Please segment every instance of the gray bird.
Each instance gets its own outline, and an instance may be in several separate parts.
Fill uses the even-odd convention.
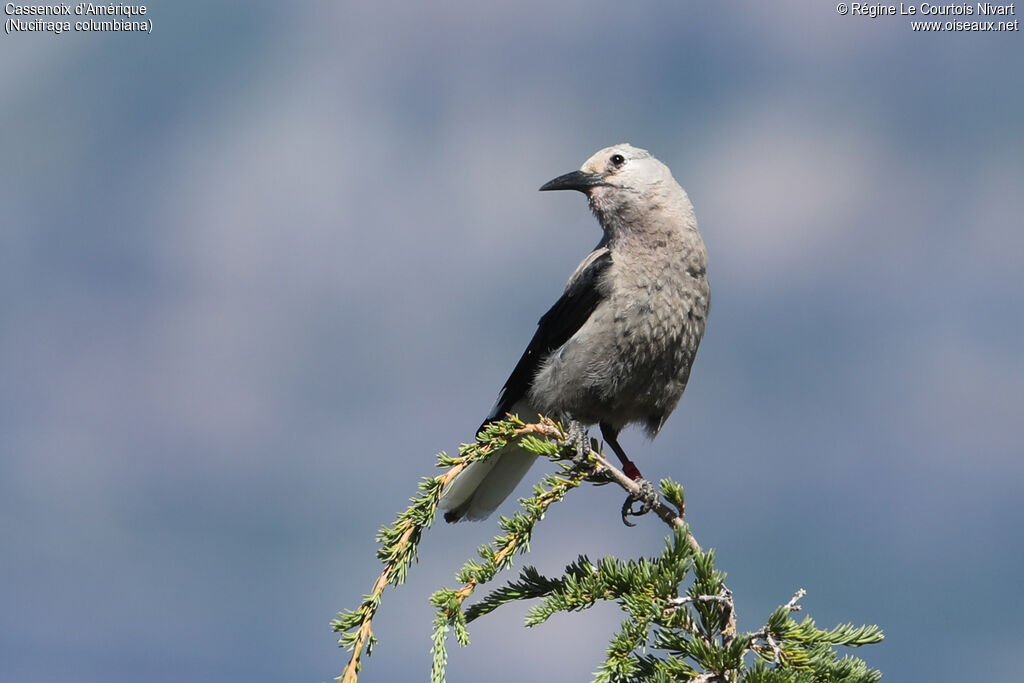
[[[629,477],[644,481],[617,441],[619,433],[627,424],[640,423],[651,439],[657,434],[683,394],[705,326],[710,304],[706,251],[689,198],[665,165],[645,151],[625,143],[602,149],[576,170],[546,183],[539,190],[576,190],[584,193],[605,234],[599,243],[572,274],[561,297],[538,322],[538,329],[502,389],[482,428],[510,413],[532,422],[540,414],[568,422],[578,446],[587,442],[585,426],[598,424],[604,440],[621,460]],[[485,461],[472,464],[454,480],[441,502],[447,522],[485,519],[511,492],[537,458],[512,444]],[[627,499],[623,520],[632,501]]]

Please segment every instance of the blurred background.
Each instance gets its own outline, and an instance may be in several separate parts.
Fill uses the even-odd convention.
[[[7,681],[330,681],[347,661],[328,625],[337,610],[355,607],[378,573],[373,534],[402,508],[438,452],[470,439],[543,313],[601,234],[581,195],[535,191],[606,145],[628,140],[665,160],[692,198],[710,254],[713,310],[687,393],[655,443],[629,429],[622,443],[651,478],[671,476],[687,486],[688,518],[702,544],[716,548],[747,630],[804,586],[806,611],[820,624],[879,623],[888,640],[856,652],[892,680],[1015,680],[1024,639],[1021,614],[1024,334],[1024,44],[1020,33],[914,33],[907,18],[838,16],[833,5],[801,2],[352,3],[149,3],[153,34],[16,34],[0,36],[0,534],[0,679]],[[621,618],[613,605],[525,630],[521,611],[509,607],[473,625],[470,649],[452,647],[448,680],[589,680]],[[454,572],[497,528],[493,521],[432,528],[408,584],[387,593],[375,627],[381,642],[361,681],[424,680],[429,666],[430,591],[454,583]],[[620,490],[584,490],[549,513],[527,561],[552,574],[581,553],[632,557],[659,553],[667,530],[653,518],[627,530],[619,521]]]

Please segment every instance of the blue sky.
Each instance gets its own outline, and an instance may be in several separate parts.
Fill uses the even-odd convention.
[[[844,621],[880,623],[889,639],[859,653],[893,680],[1012,680],[1024,641],[1024,621],[1014,607],[1024,550],[1021,532],[1024,240],[1024,49],[1020,33],[914,33],[904,17],[840,17],[831,4],[607,2],[558,4],[402,3],[154,3],[152,35],[18,34],[0,37],[0,200],[6,211],[0,247],[0,575],[7,607],[0,616],[0,679],[16,681],[331,680],[346,660],[327,625],[337,610],[355,605],[377,575],[373,534],[401,508],[437,452],[469,439],[563,281],[600,236],[582,197],[535,191],[606,145],[627,140],[665,160],[692,198],[710,255],[713,310],[687,393],[656,442],[628,430],[622,443],[650,477],[671,476],[687,485],[689,520],[702,544],[715,547],[748,629],[804,586],[806,610],[822,625]],[[596,666],[620,617],[611,607],[526,630],[514,608],[475,624],[471,649],[451,651],[450,681],[491,679],[496,656],[507,676],[583,680]],[[433,528],[408,585],[387,594],[376,628],[381,642],[361,681],[417,680],[427,671],[431,612],[426,600],[496,528],[492,522]],[[545,519],[528,561],[552,573],[580,554],[634,556],[659,552],[665,529],[652,521],[627,530],[618,522],[619,493],[599,488],[581,492]]]

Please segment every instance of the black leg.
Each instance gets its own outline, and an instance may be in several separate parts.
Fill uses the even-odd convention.
[[[617,440],[619,430],[614,429],[607,423],[602,422],[599,426],[603,437],[605,441],[612,449],[619,459],[622,464],[625,474],[635,481],[643,477],[637,467],[628,457]]]
[[[628,520],[628,516],[638,516],[649,512],[658,497],[657,493],[652,484],[642,477],[637,467],[628,457],[617,440],[619,430],[615,430],[608,424],[603,422],[599,424],[602,436],[622,463],[624,473],[640,486],[639,493],[628,496],[622,507],[622,520],[628,526],[636,526]],[[633,510],[633,503],[640,503],[640,509]]]
[[[602,436],[605,441],[612,449],[624,466],[630,461],[619,444],[617,438],[619,431],[614,429],[607,423],[602,422],[599,425]]]

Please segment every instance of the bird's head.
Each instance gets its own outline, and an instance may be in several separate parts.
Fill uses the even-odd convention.
[[[600,213],[614,213],[627,206],[635,207],[640,198],[660,204],[659,198],[664,194],[681,192],[669,169],[646,150],[634,147],[626,142],[600,150],[586,161],[580,169],[555,178],[541,187],[540,191],[563,190],[577,190],[587,195],[594,210]]]

